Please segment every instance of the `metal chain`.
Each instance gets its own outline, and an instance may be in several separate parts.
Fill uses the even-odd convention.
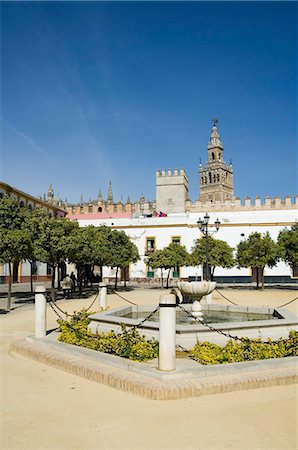
[[[95,297],[90,305],[86,310],[87,311],[89,311],[91,307],[92,307],[95,302],[95,300],[98,298],[99,294],[99,290],[96,295],[95,296]]]
[[[232,339],[244,342],[248,342],[252,341],[248,338],[244,338],[246,337],[239,338],[238,336],[234,336],[229,333],[226,333],[221,330],[215,328],[208,324],[202,320],[196,317],[188,311],[180,304],[177,306],[183,311],[190,317],[196,321],[197,322],[208,328],[212,331],[214,331],[231,339]],[[287,339],[282,339],[284,340],[279,340],[271,341],[270,344],[273,344],[281,342],[287,342]],[[270,342],[259,340],[261,341],[256,341],[256,343],[264,344],[268,344]]]
[[[52,300],[52,298],[48,303],[51,308],[54,312],[59,318],[59,319],[64,321],[63,317],[56,311],[53,305],[54,304]]]
[[[277,308],[281,308],[288,305],[288,304],[292,303],[298,299],[298,296],[296,297],[290,301],[282,305],[277,307]]]
[[[46,298],[47,298],[49,303],[53,310],[53,305],[62,313],[67,317],[71,317],[73,316],[67,313],[67,312],[62,310],[58,305],[52,298],[52,297],[47,294],[46,293]],[[61,316],[57,314],[57,312],[56,313],[59,317]]]
[[[219,289],[215,289],[216,292],[218,293],[225,299],[229,302],[237,306],[238,306],[240,305],[236,303],[229,299],[225,296],[219,291],[217,290]]]
[[[149,320],[159,309],[159,305],[158,305],[155,310],[151,312],[148,316],[143,319],[142,319],[140,323],[132,327],[131,327],[129,331],[131,331],[135,329],[139,328],[143,325],[145,321]]]
[[[62,310],[58,305],[52,298],[53,297],[49,296],[46,292],[46,297],[48,300],[48,302],[51,307],[55,312],[58,317],[63,320],[62,318],[57,312],[54,308],[55,307],[68,318],[74,317],[74,315],[70,314],[66,313],[68,312]],[[99,292],[98,292],[90,305],[86,310],[87,311],[92,307],[95,301],[99,294]]]
[[[137,304],[125,298],[118,293],[114,290],[112,290],[111,293],[115,294],[122,299],[129,303],[133,305],[138,306]]]
[[[182,351],[186,353],[190,353],[188,350],[179,344],[176,344],[175,346],[176,348],[180,348]]]
[[[219,294],[225,299],[229,302],[236,306],[238,306],[240,305],[236,303],[231,300],[224,295],[217,289],[214,290]],[[292,303],[298,299],[298,296],[288,302],[285,303],[281,305],[276,307],[277,308],[281,308],[286,306]]]

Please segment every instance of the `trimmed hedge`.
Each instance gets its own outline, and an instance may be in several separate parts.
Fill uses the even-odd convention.
[[[191,357],[202,365],[213,364],[221,364],[275,358],[279,358],[291,356],[298,356],[298,332],[293,330],[289,332],[289,338],[285,340],[281,339],[277,341],[268,340],[268,342],[262,342],[261,339],[248,339],[244,338],[240,341],[234,341],[230,340],[225,346],[221,346],[207,342],[198,342],[192,350],[191,353]]]
[[[93,313],[87,313],[85,309],[71,316],[70,321],[58,320],[61,333],[59,336],[59,340],[73,345],[80,346],[99,351],[112,354],[133,360],[144,361],[153,359],[158,356],[158,342],[154,340],[146,340],[136,329],[132,330],[126,330],[124,326],[120,335],[112,331],[108,333],[102,333],[98,335],[92,335],[88,330],[88,326],[90,321],[88,316]]]

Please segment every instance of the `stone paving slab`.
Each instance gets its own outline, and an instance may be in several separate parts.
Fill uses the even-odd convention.
[[[141,363],[94,351],[58,342],[53,334],[49,338],[39,339],[31,337],[11,343],[11,351],[45,364],[84,378],[149,399],[162,400],[177,399],[229,392],[248,389],[296,383],[298,379],[297,364],[298,358],[294,357],[281,359],[229,364],[220,366],[204,366],[189,360],[177,359],[177,371],[169,373],[157,371],[157,362]]]

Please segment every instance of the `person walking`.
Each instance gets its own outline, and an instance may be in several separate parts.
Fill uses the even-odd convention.
[[[71,292],[73,287],[73,282],[69,275],[67,273],[66,276],[62,281],[62,289],[64,294],[64,298],[68,298],[68,300],[71,296]]]
[[[72,288],[72,292],[75,292],[77,279],[74,273],[75,272],[71,272],[70,278],[71,278],[73,284]]]

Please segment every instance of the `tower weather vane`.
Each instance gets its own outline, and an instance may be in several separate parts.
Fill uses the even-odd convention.
[[[218,122],[219,122],[217,118],[214,118],[213,121],[213,126],[216,126]]]

